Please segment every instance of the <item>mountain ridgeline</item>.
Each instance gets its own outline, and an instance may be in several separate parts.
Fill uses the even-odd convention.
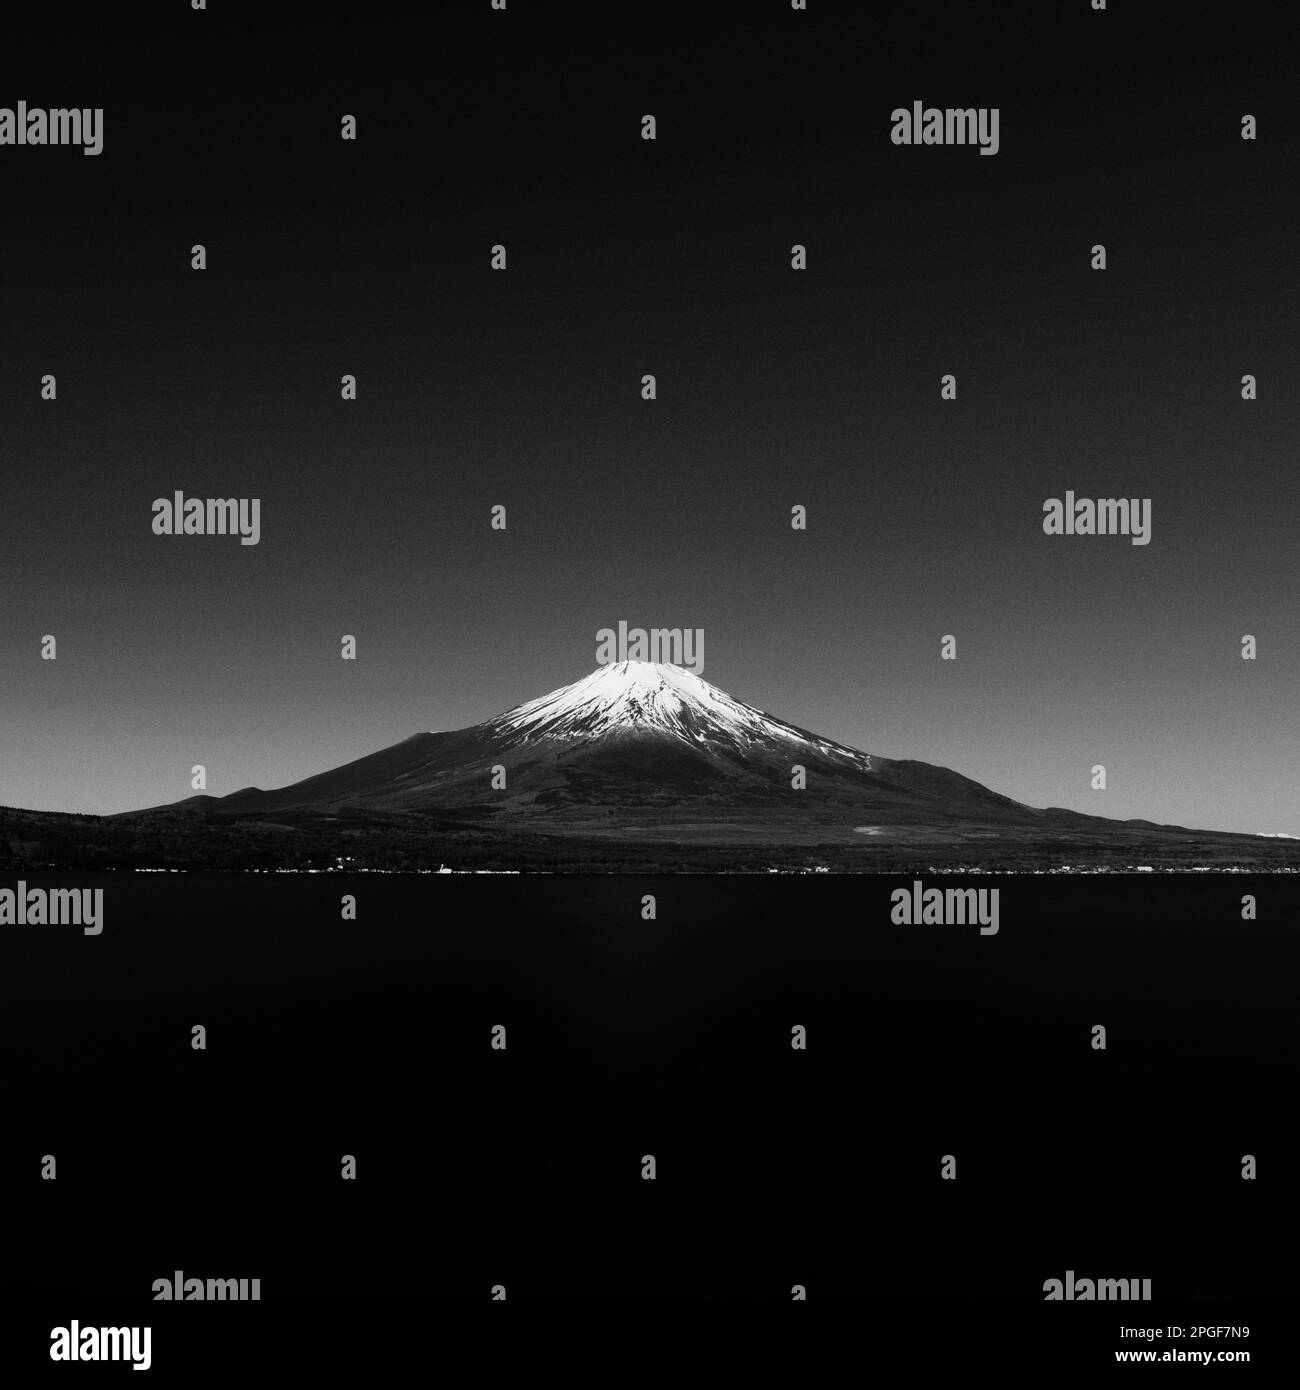
[[[1056,808],[1034,809],[944,767],[856,750],[762,712],[676,665],[627,661],[601,667],[583,679],[466,729],[415,735],[393,746],[279,789],[248,788],[222,797],[206,795],[119,816],[95,817],[0,809],[0,866],[154,867],[240,869],[437,869],[443,867],[571,872],[829,870],[896,872],[918,867],[999,869],[1300,868],[1300,842],[1107,818]]]
[[[776,817],[846,816],[857,823],[868,813],[894,820],[979,815],[995,820],[1032,820],[1043,815],[943,767],[860,752],[792,725],[733,698],[680,666],[624,661],[466,730],[418,735],[367,757],[273,792],[250,788],[219,800],[223,810],[273,811],[305,807],[371,807],[384,810],[466,809],[546,826],[599,831],[634,825],[660,834],[698,819],[726,825],[742,813],[760,825],[765,811]]]

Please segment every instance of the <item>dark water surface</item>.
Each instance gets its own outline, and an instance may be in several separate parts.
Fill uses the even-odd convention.
[[[5,1296],[150,1297],[153,1280],[172,1275],[261,1278],[262,1297],[483,1297],[498,1282],[514,1297],[776,1297],[802,1282],[813,1297],[1039,1299],[1048,1277],[1150,1277],[1155,1299],[1297,1297],[1295,1104],[1300,1082],[1300,878],[1236,875],[1045,877],[922,876],[926,886],[999,889],[999,928],[892,925],[890,891],[910,878],[116,875],[28,876],[28,886],[104,888],[103,934],[56,926],[0,927],[4,1074]],[[341,1155],[356,1155],[358,1181],[340,1181]],[[40,1181],[41,1155],[57,1156],[57,1181]],[[1241,1180],[1241,1155],[1257,1156],[1259,1180]],[[1245,893],[1258,896],[1258,921],[1241,920]],[[357,895],[357,920],[340,919],[342,895]],[[957,1181],[940,1180],[942,1155],[956,1156]],[[494,1024],[508,1028],[507,1051],[490,1050]],[[191,1049],[191,1025],[207,1027],[207,1051]],[[790,1049],[794,1024],[808,1029],[807,1052]],[[1093,1025],[1107,1027],[1107,1051],[1091,1048]],[[656,895],[657,919],[642,919],[642,895]],[[656,1181],[640,1178],[645,1154],[656,1156]]]

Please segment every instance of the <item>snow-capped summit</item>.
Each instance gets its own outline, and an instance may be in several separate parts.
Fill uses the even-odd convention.
[[[947,769],[868,754],[799,728],[725,693],[683,667],[665,663],[625,661],[602,666],[579,680],[466,729],[416,735],[386,749],[275,791],[248,790],[223,799],[222,810],[267,812],[303,806],[401,811],[456,810],[470,821],[509,814],[516,831],[533,822],[546,834],[587,821],[602,834],[643,826],[647,816],[729,827],[724,833],[773,835],[764,815],[806,828],[821,818],[858,842],[860,825],[907,815],[920,822],[959,815],[1030,819],[1040,815]]]
[[[742,749],[756,745],[795,744],[870,772],[871,756],[807,733],[730,696],[684,668],[666,663],[626,661],[603,666],[577,682],[515,707],[487,723],[494,733],[522,739],[543,738],[575,742],[619,734],[663,735],[693,746],[724,742]]]
[[[168,834],[215,833],[221,863],[265,827],[274,847],[286,836],[325,836],[333,853],[377,845],[386,863],[418,862],[429,844],[449,843],[492,864],[578,864],[647,866],[677,863],[741,869],[767,856],[840,854],[842,864],[873,863],[880,849],[919,863],[958,855],[1019,868],[1083,847],[1129,864],[1167,864],[1170,856],[1237,856],[1243,845],[1258,855],[1263,837],[1227,836],[1141,821],[1119,822],[1060,808],[1034,809],[941,765],[867,754],[799,728],[727,694],[680,665],[624,660],[470,727],[417,735],[276,790],[249,788],[222,798],[199,797],[141,814],[151,834],[160,815]],[[1278,835],[1261,848],[1294,865],[1297,844]]]

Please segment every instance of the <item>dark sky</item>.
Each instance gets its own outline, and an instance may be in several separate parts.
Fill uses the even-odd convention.
[[[0,104],[104,106],[104,152],[0,147],[0,498],[0,805],[105,812],[181,799],[201,762],[213,793],[284,784],[422,731],[465,726],[589,673],[604,625],[703,627],[706,680],[781,717],[871,752],[944,764],[1025,802],[1208,827],[1300,834],[1300,561],[1297,119],[1281,7],[889,4],[605,5],[463,3],[268,20],[264,8],[213,2],[204,15],[177,4],[52,16],[59,30],[10,36]],[[1000,108],[1001,151],[892,146],[890,111],[914,102]],[[151,502],[180,489],[192,497],[260,497],[262,541],[153,535]],[[1044,536],[1041,505],[1065,494],[1151,498],[1152,540]],[[809,270],[788,268],[792,243],[808,245]],[[360,660],[340,660],[341,634],[357,635]],[[57,374],[58,401],[38,399],[43,373]],[[338,138],[343,113],[358,116],[356,144]],[[358,375],[358,401],[340,400],[342,373]],[[494,242],[508,246],[507,272],[488,268]],[[1244,372],[1258,375],[1259,400],[1240,400]],[[943,373],[958,376],[958,400],[939,400]],[[1110,268],[1090,270],[1093,243],[1106,243]],[[1242,634],[1258,637],[1259,660],[1240,660]],[[1109,790],[1090,790],[1092,764],[1106,764]],[[1259,140],[1239,139],[1244,113],[1258,117]],[[807,533],[789,527],[794,503],[808,506]],[[207,246],[209,269],[189,269],[194,242]],[[958,637],[958,661],[938,659],[946,633]],[[488,527],[496,503],[509,508],[506,533]],[[44,633],[58,637],[57,661],[39,659]],[[657,375],[658,400],[641,400],[642,374]],[[657,116],[658,140],[640,139],[642,114]]]

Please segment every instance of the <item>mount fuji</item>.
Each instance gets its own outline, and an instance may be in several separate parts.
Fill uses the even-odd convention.
[[[382,751],[276,791],[247,789],[218,800],[222,810],[274,811],[306,807],[367,807],[386,810],[470,809],[544,830],[615,831],[620,825],[675,839],[688,824],[734,825],[738,812],[762,826],[764,810],[778,820],[860,819],[869,812],[894,820],[944,818],[957,812],[1014,820],[1041,815],[956,773],[924,763],[865,753],[799,728],[732,697],[680,666],[628,661],[599,668],[587,677],[462,731],[419,734]],[[795,768],[803,768],[804,788],[794,790]]]
[[[280,789],[247,788],[222,797],[200,795],[167,805],[102,818],[0,808],[0,864],[43,866],[249,869],[426,869],[446,867],[577,871],[835,869],[893,872],[918,866],[997,869],[1092,868],[1300,868],[1300,842],[1032,808],[945,767],[855,749],[770,715],[675,665],[628,661],[601,667],[581,679],[468,728],[416,736]]]
[[[307,844],[395,853],[399,866],[463,854],[503,866],[596,865],[609,868],[807,865],[884,868],[924,860],[971,866],[1032,867],[1079,857],[1110,866],[1297,862],[1300,850],[1251,837],[1029,807],[945,767],[857,750],[782,720],[724,692],[679,665],[623,661],[463,730],[417,734],[391,747],[277,790],[247,789],[219,798],[200,796],[140,816],[170,816],[236,843],[242,856],[245,836],[278,835],[276,854]]]

